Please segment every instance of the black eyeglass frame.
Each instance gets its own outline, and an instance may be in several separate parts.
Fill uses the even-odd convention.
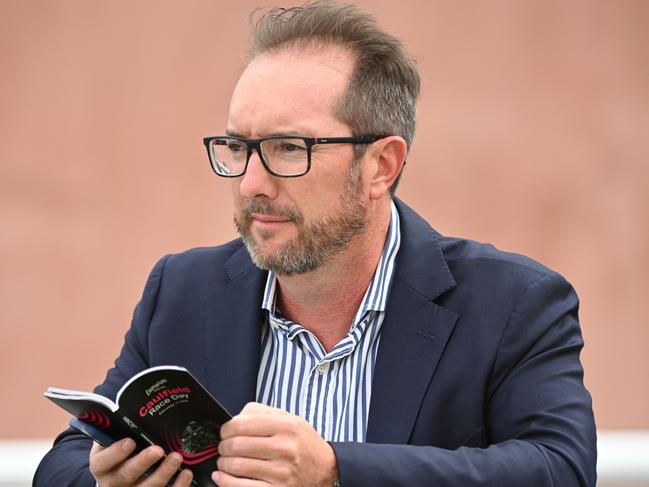
[[[250,139],[234,136],[213,136],[203,138],[203,142],[207,150],[211,168],[220,177],[230,178],[241,177],[246,173],[248,164],[253,151],[255,149],[266,170],[272,175],[277,177],[288,178],[300,177],[305,175],[310,171],[311,163],[312,147],[316,145],[325,144],[340,144],[344,143],[359,144],[370,144],[388,136],[382,135],[375,135],[352,137],[319,137],[283,136],[282,135],[265,137],[256,139]],[[264,141],[277,139],[294,140],[298,140],[303,141],[307,149],[307,166],[304,172],[292,175],[285,175],[277,173],[272,170],[265,158],[261,149],[261,145]],[[210,148],[212,140],[224,140],[222,139],[239,141],[246,144],[247,148],[246,162],[242,172],[235,175],[227,175],[219,173],[215,166],[217,162]]]

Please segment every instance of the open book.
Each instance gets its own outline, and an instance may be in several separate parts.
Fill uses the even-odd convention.
[[[69,424],[105,447],[125,437],[131,437],[136,443],[138,451],[154,444],[162,447],[166,454],[177,451],[183,458],[182,468],[190,468],[194,474],[193,486],[214,486],[210,475],[216,468],[220,426],[232,417],[185,368],[174,366],[159,366],[144,370],[133,377],[118,391],[115,402],[101,395],[50,387],[43,395],[75,416]]]

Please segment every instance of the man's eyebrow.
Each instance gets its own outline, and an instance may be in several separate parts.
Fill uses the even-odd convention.
[[[314,136],[309,134],[309,131],[297,130],[289,130],[283,131],[271,132],[263,135],[261,138],[270,137],[283,137],[281,136],[290,137],[312,137]],[[249,138],[242,134],[230,129],[226,129],[226,135],[234,137],[243,138]]]
[[[291,136],[306,137],[310,137],[310,135],[308,135],[309,131],[301,130],[288,130],[286,131],[276,132],[268,134],[268,136]]]

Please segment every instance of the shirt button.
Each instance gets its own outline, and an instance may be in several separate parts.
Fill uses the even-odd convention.
[[[329,362],[326,362],[319,364],[316,368],[319,373],[322,374],[326,374],[329,369]]]
[[[277,322],[273,321],[271,321],[270,324],[272,328],[276,330],[277,328],[278,330],[279,326]]]

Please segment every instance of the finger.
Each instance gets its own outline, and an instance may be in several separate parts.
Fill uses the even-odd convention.
[[[191,470],[184,469],[179,475],[173,485],[173,487],[189,487],[191,484],[193,478],[193,474]]]
[[[272,485],[267,482],[259,480],[247,478],[239,478],[222,471],[216,471],[212,473],[212,480],[216,483],[218,487],[268,487]]]
[[[131,438],[127,438],[114,443],[108,447],[103,447],[97,444],[93,445],[90,455],[89,464],[91,472],[96,476],[105,474],[112,470],[120,463],[128,458],[135,448],[135,443]]]
[[[242,457],[271,460],[282,458],[286,456],[281,443],[274,438],[270,437],[235,436],[220,441],[218,449],[221,456]]]
[[[177,453],[170,453],[165,459],[155,470],[155,471],[146,478],[142,483],[142,487],[152,487],[165,486],[182,465],[182,456]]]
[[[106,447],[103,446],[96,442],[93,442],[90,453],[91,455],[99,451],[103,451]]]
[[[107,475],[108,479],[118,485],[124,484],[128,485],[140,479],[146,471],[163,457],[164,453],[162,449],[158,446],[151,446],[142,451],[135,456],[125,461]]]
[[[289,414],[284,410],[263,404],[255,402],[248,402],[241,411],[239,415],[256,414],[271,414],[280,415]]]
[[[220,430],[220,435],[222,440],[235,436],[271,436],[281,431],[285,430],[292,425],[296,418],[291,415],[245,414],[247,415],[237,415],[230,420],[223,424]]]
[[[218,470],[237,478],[244,478],[255,479],[275,484],[286,484],[278,481],[282,479],[285,481],[289,474],[287,465],[277,462],[241,457],[220,457],[217,461]]]

